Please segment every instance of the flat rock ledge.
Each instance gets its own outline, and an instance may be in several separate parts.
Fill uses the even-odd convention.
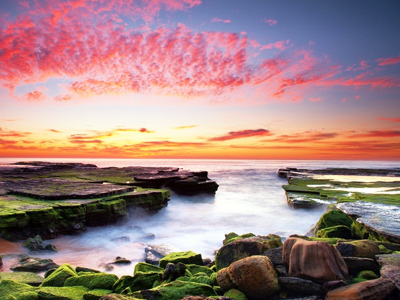
[[[350,229],[352,234],[356,233],[362,238],[368,238],[376,240],[400,243],[400,168],[388,169],[369,169],[357,168],[353,169],[341,168],[332,168],[315,170],[290,168],[286,168],[278,170],[278,176],[288,179],[288,184],[282,186],[286,193],[288,204],[295,208],[311,208],[332,205],[344,212],[355,221]]]
[[[178,194],[194,195],[202,193],[215,193],[219,184],[209,179],[207,171],[193,172],[180,169],[163,167],[157,168],[150,167],[100,168],[91,164],[69,163],[31,162],[20,162],[15,164],[5,165],[0,165],[0,237],[13,241],[19,240],[38,235],[45,239],[54,238],[61,234],[68,234],[85,230],[87,226],[101,226],[114,223],[128,215],[128,208],[135,208],[139,207],[151,212],[159,210],[166,206],[169,200],[171,190]]]

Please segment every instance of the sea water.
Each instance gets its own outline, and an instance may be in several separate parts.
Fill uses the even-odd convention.
[[[91,267],[105,272],[105,266],[119,256],[132,261],[131,265],[113,265],[111,272],[118,275],[132,275],[134,264],[140,261],[144,261],[145,249],[148,245],[168,244],[172,248],[178,251],[192,251],[202,254],[203,258],[214,258],[215,251],[221,247],[226,234],[232,232],[239,234],[252,233],[260,235],[277,234],[284,239],[292,234],[305,234],[318,220],[325,211],[325,205],[315,209],[294,209],[287,205],[285,193],[281,186],[287,183],[286,179],[277,176],[278,168],[291,167],[315,169],[332,167],[363,168],[386,168],[399,167],[399,162],[353,161],[304,161],[252,160],[165,160],[106,159],[40,159],[55,162],[74,162],[91,163],[101,167],[151,166],[156,167],[177,167],[193,171],[206,170],[209,174],[209,178],[217,182],[219,187],[215,195],[180,196],[172,193],[168,206],[156,213],[150,215],[139,209],[130,211],[128,219],[123,222],[111,226],[88,228],[85,232],[75,235],[64,236],[45,242],[54,244],[58,248],[58,253],[46,252],[30,252],[22,247],[22,243],[12,243],[0,240],[0,253],[26,253],[33,257],[50,258],[59,264],[68,262],[74,266]],[[39,159],[1,159],[0,164],[21,161],[39,160]],[[3,271],[13,262],[5,260]]]

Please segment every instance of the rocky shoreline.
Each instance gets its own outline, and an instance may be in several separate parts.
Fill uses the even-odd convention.
[[[232,232],[226,235],[221,247],[216,253],[215,260],[205,259],[200,254],[191,251],[177,252],[166,247],[154,245],[146,250],[146,260],[135,265],[131,276],[126,275],[121,277],[82,266],[75,268],[68,264],[58,266],[48,259],[40,259],[26,255],[19,257],[18,263],[12,266],[13,272],[0,273],[0,299],[38,300],[47,299],[124,300],[147,299],[195,300],[208,299],[234,300],[271,299],[400,299],[400,244],[396,242],[398,237],[394,231],[368,226],[361,222],[358,214],[348,214],[341,204],[362,202],[399,206],[398,194],[390,194],[379,197],[383,203],[377,202],[377,196],[344,193],[338,188],[343,182],[325,178],[317,178],[315,172],[302,170],[286,169],[278,173],[287,177],[289,185],[283,187],[287,193],[289,205],[294,192],[297,200],[314,201],[309,206],[324,204],[329,208],[306,236],[292,236],[285,238],[272,234],[260,236],[249,233],[240,235]],[[166,173],[159,176],[138,176],[136,179],[160,181]],[[394,191],[398,189],[398,181],[394,180],[384,188]],[[360,188],[363,182],[347,183],[346,188]],[[40,248],[46,248],[38,238],[30,243]],[[342,170],[330,171],[317,175],[339,175]],[[114,263],[131,263],[123,258],[117,257]],[[3,260],[16,259],[10,255],[3,255]],[[394,177],[381,172],[379,176]],[[305,207],[294,202],[294,207]],[[46,271],[43,277],[36,274]],[[377,188],[378,184],[374,182],[373,187]]]

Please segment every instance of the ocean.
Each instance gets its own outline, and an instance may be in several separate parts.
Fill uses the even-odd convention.
[[[89,267],[104,271],[106,264],[112,262],[118,256],[131,260],[131,265],[115,266],[110,272],[119,275],[132,275],[134,264],[144,260],[145,246],[150,245],[167,244],[179,251],[192,251],[202,254],[203,258],[214,258],[215,251],[221,247],[226,234],[232,232],[239,234],[252,233],[261,235],[278,234],[284,239],[293,234],[305,234],[318,220],[327,208],[323,206],[316,209],[293,209],[287,205],[285,193],[281,186],[287,183],[286,179],[279,178],[277,174],[278,168],[291,167],[315,169],[331,167],[364,168],[391,168],[400,166],[399,162],[383,161],[351,161],[239,160],[201,160],[119,159],[0,159],[0,164],[21,161],[39,160],[43,161],[92,163],[100,167],[150,166],[159,167],[163,166],[177,167],[194,171],[207,170],[210,178],[219,184],[219,188],[215,195],[180,196],[172,193],[168,206],[155,214],[149,215],[141,210],[131,211],[128,220],[122,223],[104,227],[89,228],[81,234],[61,237],[45,242],[54,244],[58,248],[58,253],[44,252],[32,253],[22,247],[22,243],[12,243],[0,239],[0,253],[27,254],[34,257],[51,258],[58,264],[69,263],[75,266]],[[6,271],[13,260],[6,260],[2,270]]]

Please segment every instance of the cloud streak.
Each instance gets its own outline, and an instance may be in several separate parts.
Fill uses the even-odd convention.
[[[208,139],[208,141],[213,142],[218,141],[216,142],[231,140],[244,138],[253,137],[267,136],[272,134],[268,130],[264,129],[260,129],[252,130],[248,130],[236,131],[232,131],[225,135]]]

